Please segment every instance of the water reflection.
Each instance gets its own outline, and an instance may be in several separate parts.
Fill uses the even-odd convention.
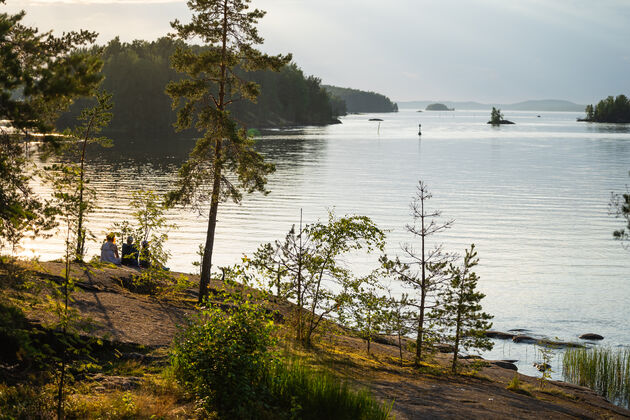
[[[243,253],[251,253],[260,243],[282,238],[303,209],[306,223],[326,216],[327,209],[334,206],[338,214],[357,213],[369,216],[388,232],[387,254],[396,255],[400,243],[409,241],[402,227],[409,222],[409,202],[419,178],[428,183],[434,195],[431,205],[456,222],[453,228],[439,238],[447,250],[460,252],[474,242],[479,252],[480,287],[485,294],[484,309],[495,315],[495,329],[526,328],[543,335],[569,341],[585,332],[599,332],[606,337],[606,344],[630,343],[630,334],[625,323],[630,317],[630,286],[626,283],[630,262],[627,251],[611,239],[612,231],[621,227],[619,221],[609,216],[607,206],[611,191],[624,190],[630,165],[630,134],[627,127],[609,127],[575,122],[575,113],[544,113],[540,119],[529,113],[509,112],[516,125],[496,130],[486,125],[487,115],[455,111],[447,117],[410,111],[384,117],[379,134],[367,115],[349,116],[338,126],[265,131],[257,140],[256,148],[276,165],[277,171],[269,177],[269,195],[247,195],[241,206],[226,202],[220,209],[216,240],[216,265],[237,263]],[[90,216],[89,225],[99,239],[114,220],[130,218],[129,200],[132,191],[147,187],[165,193],[175,181],[177,168],[185,160],[194,140],[162,140],[151,143],[132,143],[128,147],[94,151],[89,169],[92,182],[98,189],[97,210]],[[208,215],[176,207],[168,215],[180,228],[170,234],[168,246],[173,255],[169,264],[174,270],[191,271],[197,247],[205,238]],[[59,258],[62,240],[55,238],[24,244],[46,259]],[[502,352],[514,355],[522,347],[506,348]],[[90,243],[90,253],[95,254],[100,244]],[[417,125],[422,122],[423,136],[418,140]],[[497,350],[495,357],[505,357]]]

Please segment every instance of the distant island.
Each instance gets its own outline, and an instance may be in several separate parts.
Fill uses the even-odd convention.
[[[487,124],[497,125],[510,124],[515,124],[514,122],[507,120],[505,120],[503,115],[500,109],[493,107],[491,113],[491,117],[490,121],[487,122]]]
[[[435,103],[441,103],[450,108],[454,108],[460,110],[481,110],[485,111],[489,109],[493,106],[504,110],[517,111],[557,112],[583,112],[585,106],[564,100],[549,99],[543,100],[531,100],[510,104],[486,103],[482,103],[471,101],[461,101],[431,100],[398,102],[399,108],[407,108],[420,109],[424,108],[428,105]]]
[[[374,92],[328,85],[321,85],[333,99],[333,102],[341,102],[345,103],[345,111],[348,113],[361,113],[384,112],[398,112],[398,105],[390,100],[387,96]],[[334,110],[341,116],[345,113]]]
[[[585,107],[586,118],[578,119],[578,121],[607,123],[630,123],[630,100],[625,95],[621,94],[616,97],[610,96],[602,100],[594,107],[590,104]]]
[[[449,108],[445,105],[441,103],[433,103],[428,105],[427,104],[426,110],[429,111],[454,111],[454,108]]]

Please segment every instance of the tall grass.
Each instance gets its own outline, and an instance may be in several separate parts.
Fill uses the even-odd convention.
[[[589,387],[615,403],[626,407],[630,407],[630,348],[618,349],[600,348],[592,349],[569,349],[564,353],[563,362],[563,372],[565,379],[579,385]]]
[[[390,418],[391,405],[384,404],[375,400],[367,390],[353,391],[346,381],[341,381],[329,373],[312,369],[298,362],[291,363],[280,363],[275,366],[271,376],[270,393],[277,402],[292,412],[293,416],[305,420],[331,419],[348,420],[385,420]]]

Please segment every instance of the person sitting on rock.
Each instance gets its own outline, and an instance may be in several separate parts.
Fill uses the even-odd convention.
[[[138,250],[133,242],[133,237],[129,236],[126,243],[122,247],[122,253],[121,264],[126,266],[137,267],[139,266],[138,258],[139,254]]]
[[[120,258],[118,252],[118,248],[115,242],[115,236],[112,232],[106,235],[106,241],[102,244],[101,251],[101,258],[100,258],[102,262],[112,263],[120,266]]]

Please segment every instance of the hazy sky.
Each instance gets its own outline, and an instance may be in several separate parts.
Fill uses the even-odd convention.
[[[253,6],[269,12],[260,24],[260,32],[266,39],[263,49],[270,53],[293,53],[295,62],[307,73],[321,78],[324,83],[375,91],[388,95],[392,100],[469,100],[507,103],[530,99],[565,99],[584,104],[594,102],[606,96],[624,93],[630,97],[630,0],[265,0],[252,0]],[[190,17],[184,0],[7,0],[2,8],[14,12],[22,8],[28,13],[25,22],[40,29],[61,31],[88,29],[100,32],[99,42],[104,43],[118,34],[123,41],[138,39],[154,40],[170,31],[169,22],[175,18],[185,21]]]

